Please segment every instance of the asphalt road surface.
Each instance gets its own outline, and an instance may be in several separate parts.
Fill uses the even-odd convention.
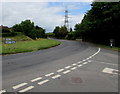
[[[51,48],[35,52],[23,53],[5,56],[2,57],[3,60],[2,65],[2,70],[3,75],[2,80],[2,89],[0,93],[5,92],[22,92],[20,93],[27,92],[118,92],[118,77],[119,73],[118,68],[118,52],[99,48],[89,43],[88,43],[77,41],[59,40],[63,43],[62,44],[56,47]]]

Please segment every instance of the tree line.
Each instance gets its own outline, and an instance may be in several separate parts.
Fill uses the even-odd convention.
[[[82,38],[83,41],[88,41],[100,44],[109,45],[110,45],[110,41],[111,39],[114,40],[114,46],[119,46],[120,48],[120,40],[117,38],[119,38],[120,26],[119,27],[120,19],[120,2],[94,2],[91,4],[92,8],[84,15],[84,17],[81,23],[75,25],[74,31],[72,31],[72,30],[68,32],[66,27],[64,26],[60,27],[58,26],[54,29],[53,33],[56,38],[72,39],[81,38]]]
[[[120,2],[94,2],[90,5],[92,6],[91,10],[88,11],[85,15],[81,23],[80,24],[76,24],[75,27],[75,32],[78,33],[78,34],[83,40],[88,41],[89,41],[102,44],[109,45],[110,45],[110,39],[114,39],[115,43],[115,46],[119,46],[120,48],[120,40],[117,38],[119,38],[120,26],[119,27],[120,19]]]
[[[18,33],[15,32],[20,32],[29,37],[33,39],[40,38],[46,38],[47,37],[45,33],[45,29],[43,29],[43,28],[36,25],[35,27],[34,22],[32,22],[29,20],[24,20],[26,21],[22,21],[20,24],[16,24],[10,28],[6,27],[2,27],[2,33],[3,37],[6,36],[4,37],[9,36],[14,36]]]
[[[12,27],[13,31],[17,32],[21,32],[25,34],[27,36],[33,39],[40,38],[46,38],[45,31],[46,30],[36,25],[35,27],[34,22],[29,21],[31,20],[26,20],[24,21],[23,21],[19,24],[17,24]]]

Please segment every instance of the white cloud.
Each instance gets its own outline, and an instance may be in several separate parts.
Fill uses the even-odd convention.
[[[21,2],[17,3],[19,2],[13,3],[14,2],[9,3],[5,2],[3,4],[3,10],[2,17],[3,25],[12,26],[15,24],[17,24],[24,20],[28,19],[32,20],[35,24],[36,25],[43,27],[48,32],[52,31],[53,30],[55,26],[59,25],[61,25],[59,26],[64,25],[64,15],[61,15],[61,13],[64,13],[64,9],[66,9],[62,6],[49,6],[49,3],[47,2],[43,2],[45,3],[41,2],[37,3],[33,2]],[[74,27],[75,24],[80,22],[82,19],[84,14],[81,14],[77,15],[71,15],[69,16],[73,18],[70,18],[70,26],[73,27]]]
[[[93,0],[2,0],[2,2],[91,2],[95,0]]]

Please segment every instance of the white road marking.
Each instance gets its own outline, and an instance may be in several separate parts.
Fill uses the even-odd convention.
[[[89,56],[89,59],[93,57],[94,56]]]
[[[72,70],[66,70],[68,71],[64,71],[63,74],[66,74],[70,72]]]
[[[7,92],[4,90],[0,90],[0,94],[5,93],[3,92]]]
[[[65,69],[60,69],[58,70],[57,71],[57,72],[61,72]]]
[[[22,83],[20,84],[19,84],[15,86],[13,86],[13,89],[16,89],[21,87],[27,85],[27,83]]]
[[[81,61],[87,61],[85,59]]]
[[[91,60],[88,60],[88,62],[91,62]]]
[[[86,60],[90,59],[91,58],[86,58]]]
[[[89,62],[85,62],[82,64],[87,64]]]
[[[68,67],[64,67],[67,69],[71,67],[72,66],[66,66]]]
[[[74,66],[78,64],[75,63],[71,65],[73,65]]]
[[[19,91],[21,93],[28,91],[34,88],[34,86],[30,86],[24,89]]]
[[[78,67],[74,67],[72,68],[70,69],[73,70],[74,70]]]
[[[42,78],[42,77],[37,77],[39,78],[36,78],[30,81],[33,82],[43,79]]]
[[[41,85],[48,82],[50,80],[46,79],[48,80],[44,80],[38,83],[40,85]]]
[[[77,66],[79,67],[84,66],[80,64],[80,65]]]
[[[59,74],[54,76],[51,78],[55,79],[60,77],[61,75],[60,76]]]
[[[44,75],[47,77],[48,77],[54,74],[55,73],[50,73],[48,74]]]
[[[78,63],[79,64],[83,62],[81,61],[80,61],[76,63]]]
[[[118,70],[110,68],[104,68],[102,72],[112,74],[119,74],[117,73],[112,72],[114,71],[118,71]]]

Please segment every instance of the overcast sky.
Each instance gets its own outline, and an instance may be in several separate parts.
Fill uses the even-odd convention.
[[[80,23],[83,18],[85,13],[89,10],[91,9],[91,5],[90,7],[91,2],[43,2],[45,3],[41,2],[3,2],[2,5],[2,20],[0,24],[2,24],[10,27],[23,21],[27,19],[29,19],[35,23],[35,25],[37,25],[47,30],[45,31],[48,32],[52,32],[55,27],[56,26],[60,26],[64,25],[64,14],[65,6],[67,6],[69,13],[69,26],[73,28],[76,23]]]

